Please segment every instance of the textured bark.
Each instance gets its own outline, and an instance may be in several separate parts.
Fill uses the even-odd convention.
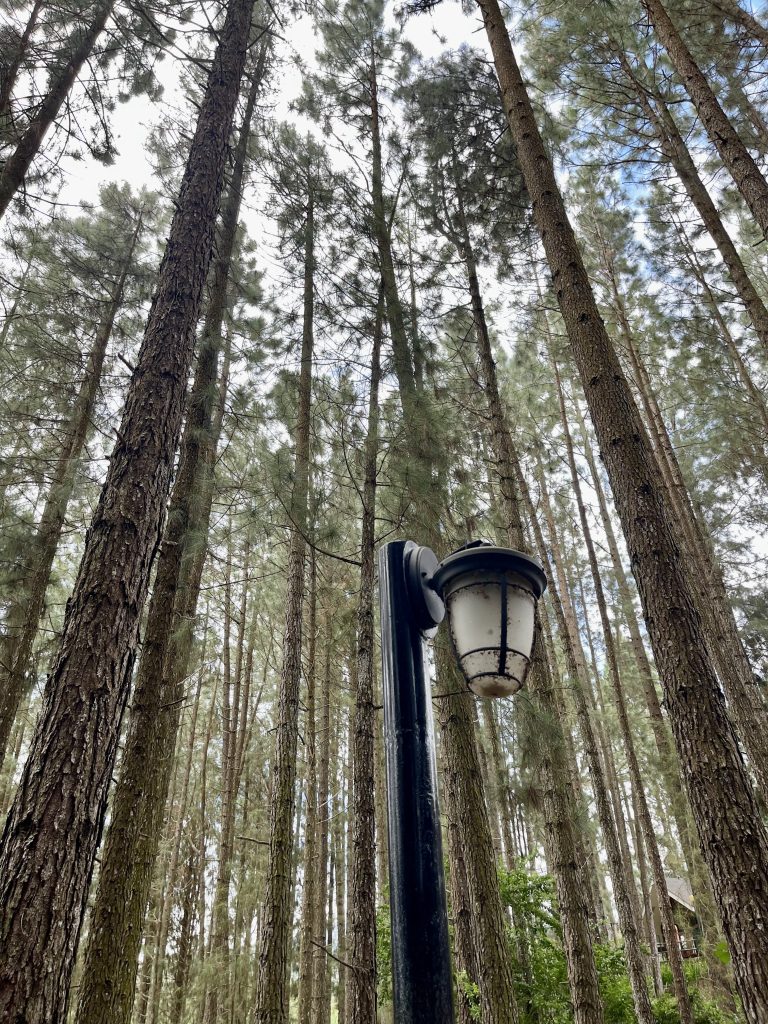
[[[0,57],[0,143],[4,142],[5,136],[9,139],[13,137],[13,129],[11,103],[11,99],[19,71],[26,55],[30,42],[38,21],[40,13],[44,7],[44,0],[35,0],[23,31],[13,54],[5,54]]]
[[[568,589],[561,572],[559,559],[553,563],[537,515],[537,511],[515,450],[513,449],[515,476],[534,536],[538,556],[547,573],[549,597],[555,609],[558,630],[563,646],[569,677],[583,686],[587,685],[587,668],[577,631],[574,627],[575,619]],[[606,927],[602,892],[592,892],[592,915],[598,929],[598,937],[604,936]],[[593,858],[588,850],[581,849],[580,863],[585,865]],[[594,879],[596,872],[589,868],[589,877]],[[556,711],[560,702],[555,705]]]
[[[82,67],[90,55],[114,8],[114,0],[102,0],[94,6],[91,21],[85,26],[76,30],[68,42],[68,52],[57,55],[55,68],[46,94],[26,128],[14,151],[5,162],[0,173],[0,219],[14,196],[23,183],[29,168],[41,145],[45,135],[55,120]]]
[[[652,102],[647,89],[632,69],[625,54],[619,53],[619,59],[625,76],[631,85],[641,108],[657,137],[663,154],[671,164],[684,187],[703,224],[716,246],[738,295],[748,314],[764,351],[768,352],[768,310],[749,277],[740,255],[725,226],[718,210],[709,194],[673,117],[662,97],[655,95]]]
[[[318,752],[318,787],[317,868],[313,930],[314,946],[311,1024],[324,1024],[329,993],[328,988],[328,960],[325,948],[327,925],[331,917],[328,909],[329,899],[329,852],[330,806],[329,782],[331,753],[330,679],[331,675],[331,638],[329,634],[329,622],[326,617],[326,648],[324,669],[319,697],[320,707],[319,747]]]
[[[153,931],[154,953],[147,1003],[146,1024],[156,1024],[159,1020],[162,995],[162,981],[167,955],[167,947],[168,923],[173,902],[172,885],[173,881],[170,874],[172,822],[170,818],[164,826],[162,840],[162,854],[158,861],[155,870],[160,896],[156,923]],[[175,762],[169,797],[170,806],[176,805],[176,789],[178,778],[178,761]]]
[[[406,418],[413,419],[416,413],[415,398],[416,387],[412,356],[410,350],[402,303],[399,295],[384,197],[379,105],[375,41],[371,40],[371,58],[369,74],[370,112],[372,154],[371,173],[371,185],[373,216],[373,225],[377,248],[396,376]]]
[[[646,983],[639,928],[639,904],[634,884],[622,811],[616,796],[616,771],[610,746],[602,731],[595,727],[592,696],[586,665],[578,636],[577,620],[569,592],[558,538],[544,476],[540,472],[539,479],[543,507],[550,533],[550,548],[566,617],[566,628],[571,638],[572,650],[579,650],[579,660],[574,667],[571,692],[581,733],[600,825],[607,855],[614,899],[625,944],[625,953],[636,1013],[639,1020],[651,1024],[653,1017]]]
[[[7,610],[0,650],[0,767],[4,759],[11,728],[21,702],[30,685],[30,664],[34,642],[44,607],[47,587],[69,504],[75,485],[77,468],[89,432],[100,385],[103,366],[115,319],[121,305],[125,286],[142,226],[142,219],[139,215],[118,280],[99,324],[87,359],[85,375],[80,385],[65,432],[65,441],[59,453],[39,524],[32,540]]]
[[[720,12],[724,17],[743,29],[751,36],[768,48],[768,29],[753,15],[734,0],[710,0],[711,5],[714,10]]]
[[[176,967],[174,971],[171,1020],[176,1024],[181,1021],[186,1000],[189,971],[193,957],[193,927],[197,911],[196,896],[199,887],[198,868],[199,857],[197,847],[190,841],[188,845],[188,859],[185,869],[185,879],[182,885],[182,923]],[[174,879],[174,863],[179,863],[181,855],[182,832],[188,811],[189,793],[204,673],[205,655],[205,643],[204,639],[194,701],[186,746],[184,775],[173,837],[173,847],[169,875]],[[205,624],[207,628],[207,613]],[[198,842],[202,841],[198,835]]]
[[[287,1024],[289,1011],[288,961],[292,911],[291,896],[294,811],[302,644],[302,607],[304,591],[305,535],[309,484],[310,422],[314,328],[314,199],[310,182],[307,197],[304,263],[304,311],[297,415],[293,490],[291,498],[291,534],[287,571],[286,613],[276,727],[277,734],[272,767],[272,796],[270,806],[270,852],[263,905],[255,999],[254,1024]]]
[[[140,619],[159,536],[183,414],[183,397],[194,345],[194,333],[211,252],[227,148],[245,56],[253,0],[231,0],[205,92],[142,345],[99,503],[89,530],[73,594],[68,603],[59,649],[46,688],[41,715],[0,847],[0,938],[6,955],[0,971],[0,1022],[47,1024],[64,1020],[70,978],[91,875],[105,815],[107,791],[115,760],[120,725],[128,693]]]
[[[181,885],[182,896],[181,901],[181,918],[175,968],[173,978],[173,986],[169,1018],[172,1024],[181,1024],[185,1007],[191,966],[193,957],[193,931],[195,916],[195,900],[198,881],[196,874],[196,849],[190,844],[188,857],[185,863],[185,872]]]
[[[539,622],[548,669],[553,681],[553,691],[557,699],[554,706],[559,718],[563,742],[564,763],[571,786],[575,809],[570,809],[577,859],[581,869],[587,898],[590,932],[595,942],[607,940],[606,913],[602,898],[601,880],[604,879],[597,847],[596,832],[589,823],[588,800],[584,790],[573,734],[575,725],[559,670],[548,610],[546,604],[539,607]]]
[[[443,689],[454,692],[451,696],[438,699],[438,715],[444,749],[444,787],[449,796],[446,802],[459,815],[459,837],[463,848],[471,905],[471,929],[473,940],[475,974],[480,996],[480,1020],[485,1024],[516,1024],[518,1016],[514,992],[512,965],[499,889],[487,807],[482,788],[476,738],[473,725],[472,698],[458,674],[452,654],[444,642],[437,645],[436,655],[439,678]]]
[[[552,358],[553,366],[572,486],[587,552],[603,634],[605,652],[619,726],[646,851],[649,858],[654,879],[664,935],[681,1024],[693,1024],[693,1015],[684,977],[682,956],[664,871],[652,819],[646,798],[627,710],[616,650],[598,563],[581,489],[557,362]],[[622,807],[616,807],[617,818]],[[657,952],[652,948],[654,960]]]
[[[658,954],[658,939],[656,934],[651,893],[648,877],[648,866],[642,834],[638,821],[637,803],[633,792],[632,831],[638,869],[643,905],[643,923],[645,928],[646,940],[650,949],[654,989],[657,996],[661,995],[664,988],[661,973],[660,958]]]
[[[376,981],[376,851],[377,841],[375,811],[375,720],[374,665],[376,653],[374,616],[375,536],[379,404],[380,358],[383,327],[383,297],[381,293],[377,305],[372,342],[367,431],[365,444],[362,507],[360,587],[357,615],[356,688],[352,761],[352,809],[350,873],[349,940],[351,971],[347,971],[347,999],[349,1024],[376,1024],[377,1014]]]
[[[332,847],[333,869],[335,880],[335,918],[337,939],[335,969],[337,978],[336,991],[336,1016],[337,1024],[347,1024],[346,980],[344,963],[348,962],[347,951],[347,926],[346,921],[347,889],[346,881],[348,877],[345,836],[345,792],[349,786],[349,770],[340,753],[336,760],[336,777],[340,780],[335,793],[332,835]],[[337,746],[341,746],[343,718],[338,718],[338,737]]]
[[[383,729],[381,719],[381,690],[374,662],[374,687],[377,711],[377,723],[374,740],[376,835],[377,868],[376,872],[377,886],[377,901],[380,901],[388,883],[388,851],[386,809],[386,784],[385,777]]]
[[[492,703],[484,700],[481,705],[483,721],[490,748],[490,766],[494,776],[494,783],[499,810],[504,855],[507,866],[513,866],[520,857],[520,852],[512,833],[512,815],[510,794],[509,773],[504,760],[497,724]]]
[[[317,577],[315,552],[311,551],[310,560],[309,605],[307,668],[306,673],[307,684],[305,738],[306,787],[305,837],[302,894],[299,963],[298,1024],[310,1024],[312,994],[314,951],[313,940],[313,918],[317,872],[317,775],[316,752],[316,709],[315,692],[316,646]]]
[[[722,108],[713,91],[663,4],[660,0],[643,0],[643,4],[656,34],[664,47],[692,102],[711,141],[764,235],[768,235],[768,184]]]
[[[201,785],[199,817],[200,857],[198,874],[200,885],[198,893],[198,911],[199,923],[197,956],[201,965],[206,961],[208,948],[206,940],[206,879],[207,857],[206,853],[208,788],[208,760],[213,730],[213,723],[218,692],[218,677],[214,683],[210,701],[203,751],[203,757],[200,776]],[[204,1004],[205,991],[202,995],[201,1011]]]
[[[530,101],[497,0],[478,0],[495,60],[510,129],[554,282],[554,286],[621,520],[659,671],[687,790],[733,960],[735,977],[749,1023],[758,1024],[768,1013],[768,837],[714,670],[706,654],[702,624],[690,591],[648,439],[613,346],[605,331],[548,155],[536,125]]]
[[[474,728],[477,739],[478,755],[480,764],[483,789],[487,801],[490,825],[494,851],[497,863],[503,863],[504,852],[501,834],[501,821],[498,792],[496,785],[496,777],[491,768],[488,747],[488,739],[481,725],[478,713],[477,704],[473,704],[473,710]]]
[[[477,969],[471,925],[471,907],[462,842],[459,833],[459,816],[451,804],[452,792],[446,791],[442,794],[443,816],[447,822],[447,841],[449,872],[449,912],[453,930],[453,967],[458,979],[455,1007],[458,1024],[472,1024],[472,1010],[466,987],[460,983],[466,981],[477,985]],[[441,744],[441,760],[444,772],[445,764],[445,751]]]
[[[552,750],[543,755],[542,778],[545,794],[545,821],[548,853],[557,885],[564,931],[564,943],[568,964],[569,983],[576,1024],[593,1024],[602,1020],[602,1006],[590,935],[589,910],[584,900],[584,891],[577,858],[577,842],[566,793],[571,788],[564,756],[564,738],[555,736]],[[517,456],[499,393],[496,370],[460,188],[456,191],[459,207],[460,251],[465,263],[484,389],[491,420],[491,443],[503,501],[503,510],[509,542],[520,550],[526,547],[516,475]],[[536,694],[556,730],[561,722],[554,709],[553,679],[539,643],[532,668],[531,688]]]
[[[234,674],[229,672],[229,657],[225,661],[225,676],[223,680],[222,729],[222,760],[220,774],[220,830],[216,882],[214,890],[210,940],[216,970],[208,989],[203,1018],[205,1024],[223,1022],[227,1017],[231,981],[229,951],[230,934],[229,894],[232,875],[235,814],[241,771],[239,752],[244,747],[249,707],[250,674],[244,676],[245,661],[252,667],[253,629],[251,625],[248,657],[244,658],[249,578],[250,536],[246,536],[242,573],[244,577],[237,617],[239,627]],[[231,604],[230,563],[228,563],[226,606],[228,619],[235,616]],[[225,629],[225,651],[229,650],[228,623]]]
[[[230,269],[240,207],[250,123],[261,75],[254,75],[234,159],[232,178],[223,211],[194,380],[191,388],[179,464],[170,499],[168,517],[162,541],[132,703],[119,780],[115,791],[85,954],[85,971],[79,994],[76,1024],[128,1024],[133,1004],[137,963],[147,899],[162,830],[191,646],[190,623],[194,616],[200,587],[200,574],[191,571],[190,538],[206,537],[211,506],[204,501],[207,470],[218,444],[221,421],[214,413],[219,396],[216,385]]]
[[[709,657],[716,667],[741,738],[750,761],[764,805],[768,806],[768,711],[760,696],[756,678],[741,640],[725,586],[722,570],[715,555],[713,542],[705,521],[696,513],[648,373],[636,347],[622,303],[620,323],[635,374],[648,424],[655,441],[655,452],[665,491],[674,512],[673,530],[681,550],[684,554],[697,611],[701,617]]]
[[[762,391],[757,385],[722,312],[719,304],[710,286],[699,256],[683,228],[677,216],[673,216],[674,225],[685,255],[685,259],[695,279],[699,284],[706,303],[709,308],[725,346],[727,358],[735,371],[746,396],[760,420],[763,429],[757,433],[762,434],[758,446],[763,449],[760,458],[765,472],[765,446],[768,441],[768,406]]]
[[[582,434],[584,453],[590,469],[592,485],[598,499],[603,529],[606,536],[624,616],[630,635],[631,646],[659,758],[659,765],[665,800],[670,809],[677,829],[693,890],[696,894],[696,909],[704,934],[704,950],[710,979],[730,1001],[732,998],[727,968],[713,952],[721,938],[720,928],[704,863],[690,825],[688,804],[680,784],[681,779],[680,768],[666,721],[663,716],[650,663],[635,613],[632,593],[623,565],[600,477],[583,420],[577,408],[577,414]]]

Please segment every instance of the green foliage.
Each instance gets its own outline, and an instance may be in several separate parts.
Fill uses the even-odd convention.
[[[725,940],[721,940],[713,949],[713,954],[722,964],[726,965],[731,962],[731,956],[727,944]]]
[[[480,1020],[481,1016],[481,1012],[479,998],[479,985],[472,982],[464,971],[461,971],[456,974],[456,983],[459,990],[463,993],[466,998],[471,1020]]]
[[[499,867],[499,882],[503,903],[511,909],[514,925],[510,938],[515,961],[516,989],[522,1024],[545,1021],[555,1024],[567,1024],[572,1018],[570,1006],[565,958],[560,942],[561,928],[557,913],[554,881],[551,876],[538,874],[530,870],[526,862],[510,870]]]
[[[602,944],[595,947],[595,958],[600,984],[600,989],[605,1011],[605,1020],[611,1024],[634,1024],[635,1019],[631,989],[628,977],[623,949],[615,944]]]
[[[392,1003],[392,962],[391,925],[389,905],[389,894],[388,889],[383,893],[385,902],[376,909],[376,950],[378,993],[378,999],[381,1004]]]
[[[511,909],[514,923],[510,936],[516,967],[516,988],[521,1023],[569,1024],[573,1019],[568,988],[566,963],[562,944],[554,881],[550,876],[538,874],[524,862],[510,870],[499,867],[499,882],[503,903]],[[595,944],[594,952],[606,1024],[637,1024],[623,948],[619,944]],[[738,1018],[724,1012],[702,992],[701,984],[704,968],[701,962],[688,962],[685,966],[686,979],[691,996],[695,1024],[737,1024]],[[668,990],[653,1000],[654,1024],[681,1024],[676,1000]],[[667,990],[672,986],[671,971],[664,965],[663,979]],[[468,979],[457,979],[464,992],[472,996],[472,986]]]

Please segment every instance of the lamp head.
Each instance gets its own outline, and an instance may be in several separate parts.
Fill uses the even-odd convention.
[[[446,608],[453,645],[468,686],[477,696],[496,697],[513,695],[523,685],[529,669],[533,647],[536,604],[547,586],[546,576],[539,562],[523,552],[495,546],[483,541],[476,541],[465,545],[445,558],[431,574],[431,586],[442,598]]]

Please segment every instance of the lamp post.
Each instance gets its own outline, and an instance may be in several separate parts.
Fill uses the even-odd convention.
[[[435,750],[430,687],[424,640],[433,637],[447,610],[453,646],[469,689],[479,696],[498,697],[515,693],[525,680],[532,652],[536,603],[547,585],[542,567],[527,554],[478,541],[464,546],[440,563],[431,549],[409,541],[392,541],[379,550],[379,562],[389,857],[394,1017],[398,1024],[450,1024],[453,1020],[452,982],[438,802]]]

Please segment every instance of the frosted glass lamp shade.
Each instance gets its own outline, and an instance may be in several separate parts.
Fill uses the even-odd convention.
[[[529,668],[533,645],[536,604],[546,585],[546,578],[539,564],[523,553],[479,543],[458,551],[443,561],[434,576],[434,586],[441,591],[446,606],[453,646],[469,687],[477,696],[498,697],[513,695],[523,685]]]

